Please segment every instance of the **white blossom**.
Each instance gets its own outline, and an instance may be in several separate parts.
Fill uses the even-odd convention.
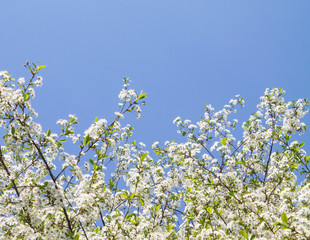
[[[294,133],[303,134],[306,126],[302,119],[308,111],[309,103],[305,100],[285,102],[282,89],[267,89],[256,112],[242,125],[243,133],[233,135],[238,119],[231,120],[230,115],[239,106],[243,106],[243,99],[238,96],[218,111],[207,104],[200,121],[194,124],[178,117],[173,121],[184,138],[184,142],[166,141],[162,148],[157,141],[152,144],[153,153],[144,143],[131,139],[133,129],[130,125],[122,126],[117,117],[110,123],[104,119],[95,119],[94,123],[81,134],[76,134],[73,125],[77,124],[77,116],[70,114],[68,119],[58,119],[59,132],[43,131],[41,125],[35,122],[36,114],[29,99],[36,95],[33,87],[42,86],[42,78],[38,77],[28,89],[15,85],[7,71],[0,71],[0,126],[3,133],[3,143],[0,147],[0,239],[244,239],[310,239],[310,210],[309,157],[303,148],[304,144],[295,137]],[[127,112],[134,106],[139,117],[141,113],[140,102],[135,90],[129,88],[130,79],[124,78],[124,85],[119,97],[122,102],[118,107],[124,110],[114,113],[123,119]],[[68,152],[64,143],[69,137],[74,145]],[[18,85],[28,84],[24,78],[18,78]],[[297,179],[302,171],[305,176],[303,182]]]

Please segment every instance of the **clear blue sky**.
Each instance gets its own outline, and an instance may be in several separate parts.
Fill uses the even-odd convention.
[[[285,98],[289,100],[305,97],[310,98],[310,0],[289,1],[283,0],[220,1],[210,0],[126,0],[96,1],[66,0],[40,1],[36,0],[24,1],[0,1],[0,69],[10,71],[15,78],[27,75],[23,65],[27,60],[48,66],[42,73],[44,80],[43,88],[37,90],[37,95],[34,104],[39,114],[39,120],[45,130],[49,128],[56,130],[56,121],[60,118],[64,118],[70,113],[78,115],[81,124],[80,131],[86,128],[95,117],[111,119],[117,109],[118,93],[122,86],[122,75],[133,79],[133,87],[138,90],[142,89],[148,93],[147,105],[143,108],[142,119],[135,121],[130,116],[129,121],[134,124],[137,140],[150,144],[157,140],[161,141],[179,139],[172,121],[176,116],[191,119],[195,122],[201,118],[203,106],[208,102],[219,109],[238,93],[246,99],[246,108],[242,110],[239,118],[245,120],[248,115],[255,111],[259,98],[266,88],[281,87],[287,91]],[[309,115],[304,121],[310,126]],[[306,146],[309,151],[309,131]]]

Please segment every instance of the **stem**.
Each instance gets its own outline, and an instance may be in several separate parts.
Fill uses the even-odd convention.
[[[60,188],[58,188],[56,180],[51,170],[51,169],[48,164],[41,150],[31,137],[28,133],[28,135],[32,144],[34,145],[38,152],[40,157],[43,161],[48,171],[50,176],[54,183],[56,189],[58,190]],[[65,215],[66,220],[68,224],[68,227],[71,232],[73,232],[72,225],[71,227],[71,222],[69,218],[68,214],[65,208],[66,207],[62,207],[63,211]],[[59,200],[63,203],[64,203],[62,198]]]
[[[2,153],[1,144],[0,146],[0,161],[8,176],[10,176],[10,173],[4,162]],[[27,216],[26,221],[29,225],[30,227],[36,231],[34,227],[32,226],[31,219],[29,214],[23,206],[22,208],[24,212],[25,212]],[[20,197],[20,194],[14,180],[11,180],[13,187],[18,197]]]

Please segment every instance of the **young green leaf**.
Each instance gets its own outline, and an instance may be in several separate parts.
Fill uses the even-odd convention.
[[[51,134],[51,130],[49,128],[46,133],[46,137],[47,135],[49,137]]]
[[[148,154],[147,152],[143,154],[140,159],[141,161],[141,162],[145,159]]]
[[[248,237],[248,233],[246,231],[242,230],[241,229],[239,233],[243,235],[245,238],[246,240],[250,239]]]
[[[91,141],[91,137],[88,135],[84,137],[84,146],[87,146]]]
[[[43,66],[38,66],[37,68],[37,72],[38,71],[45,68],[47,66],[45,65],[41,65]]]
[[[284,224],[288,226],[288,219],[286,213],[282,213],[281,216],[281,218]]]
[[[142,99],[146,98],[147,93],[141,93],[138,97],[137,99],[140,100],[138,99]]]

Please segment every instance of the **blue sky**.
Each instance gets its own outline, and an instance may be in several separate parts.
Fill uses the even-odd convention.
[[[134,88],[148,93],[147,103],[143,110],[141,120],[134,120],[134,116],[129,116],[128,120],[135,128],[135,138],[149,145],[158,140],[162,143],[166,140],[180,139],[171,121],[178,116],[195,121],[200,119],[204,105],[208,102],[218,109],[228,102],[234,95],[239,94],[246,99],[246,106],[236,117],[245,121],[249,114],[255,111],[260,97],[266,88],[281,87],[287,91],[285,98],[289,100],[310,96],[310,0],[287,1],[253,0],[249,1],[169,0],[158,0],[154,1],[142,0],[84,1],[78,0],[54,1],[31,1],[0,1],[0,70],[8,70],[16,78],[29,75],[23,65],[27,60],[48,66],[42,73],[44,80],[42,89],[38,89],[34,105],[39,114],[39,121],[45,130],[49,128],[56,131],[56,121],[60,118],[66,118],[69,113],[76,114],[79,118],[81,132],[88,127],[95,117],[112,119],[117,108],[118,94],[122,87],[122,77],[127,75],[131,80]],[[303,120],[310,126],[310,116]],[[305,147],[310,150],[308,140]],[[305,138],[309,140],[309,130]]]

